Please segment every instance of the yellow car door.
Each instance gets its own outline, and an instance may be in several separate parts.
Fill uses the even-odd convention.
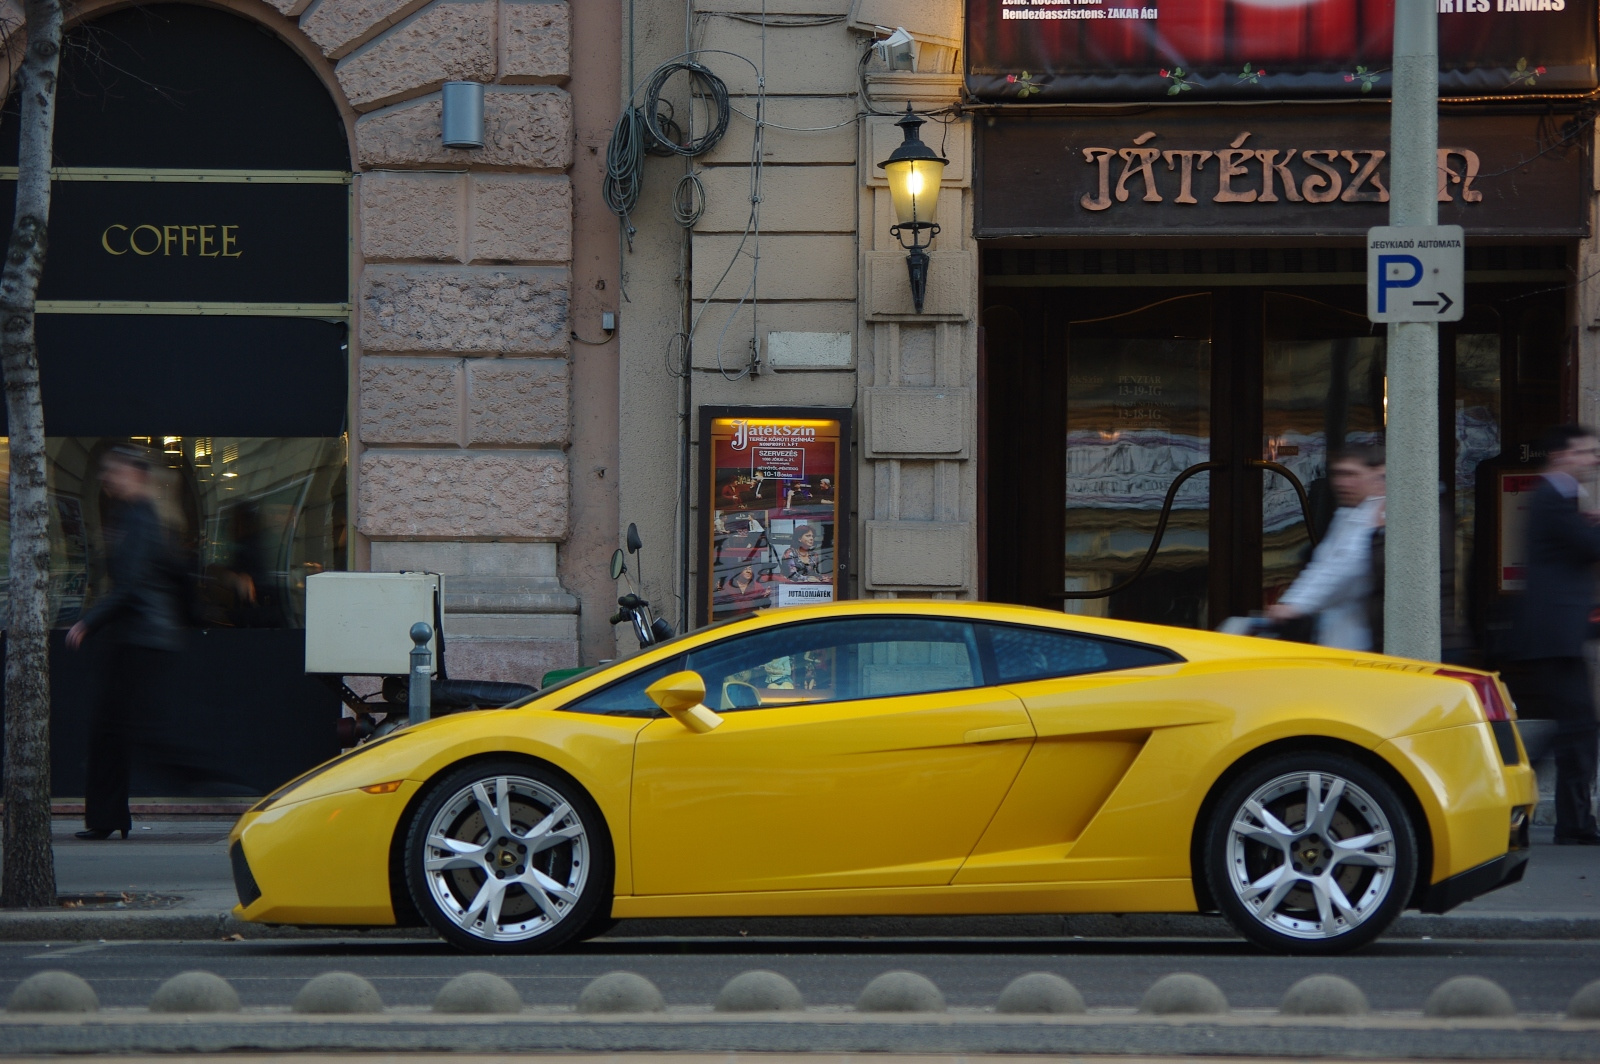
[[[978,840],[1025,758],[1035,732],[1019,698],[985,683],[973,626],[961,620],[909,617],[844,617],[775,626],[694,649],[682,664],[704,679],[707,705],[722,718],[715,730],[695,734],[671,718],[652,721],[637,737],[631,819],[635,894],[648,895],[907,886],[948,883]]]
[[[996,624],[976,625],[996,678],[1025,703],[1038,735],[1012,790],[954,881],[963,885],[1152,877],[1187,869],[1187,823],[1157,825],[1172,836],[1154,844],[1152,826],[1139,818],[1099,834],[1100,845],[1084,849],[1085,835],[1144,752],[1152,732],[1213,721],[1218,714],[1203,700],[1182,699],[1177,674],[1183,659],[1166,648],[1060,630]],[[1135,807],[1147,806],[1157,796],[1149,796]]]

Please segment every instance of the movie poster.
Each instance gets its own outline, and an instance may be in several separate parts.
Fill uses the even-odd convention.
[[[756,407],[746,416],[711,417],[702,444],[710,458],[709,477],[703,481],[709,494],[702,512],[709,516],[703,568],[708,606],[704,620],[716,621],[762,609],[829,603],[840,597],[841,522],[846,520],[840,466],[847,458],[848,436],[839,418],[766,416]]]
[[[969,92],[986,101],[1046,102],[1103,99],[1194,101],[1212,99],[1318,97],[1387,98],[1392,87],[1394,0],[1017,0],[967,0],[967,80]],[[1510,95],[1585,92],[1596,86],[1597,0],[1437,0],[1440,89],[1443,95]]]

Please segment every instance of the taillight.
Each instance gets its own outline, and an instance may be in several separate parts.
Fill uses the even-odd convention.
[[[1510,720],[1509,710],[1500,693],[1499,686],[1492,675],[1463,672],[1445,669],[1437,669],[1433,675],[1464,681],[1473,687],[1485,712],[1487,720],[1493,722]]]

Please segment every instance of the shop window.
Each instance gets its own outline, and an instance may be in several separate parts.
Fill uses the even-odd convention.
[[[1386,420],[1386,336],[1373,330],[1365,316],[1320,300],[1293,294],[1270,292],[1265,295],[1266,323],[1263,372],[1263,458],[1289,469],[1306,489],[1317,536],[1326,530],[1335,508],[1328,479],[1328,456],[1342,447],[1383,444]],[[1281,475],[1268,472],[1262,483],[1262,573],[1264,602],[1271,604],[1289,588],[1310,557],[1310,540],[1301,501],[1293,483]]]
[[[106,544],[116,525],[115,503],[100,489],[99,473],[105,451],[118,444],[147,447],[155,461],[156,508],[192,581],[188,592],[193,623],[206,628],[297,628],[303,626],[305,579],[312,574],[348,567],[344,438],[146,437],[52,437],[47,439],[51,551],[49,607],[53,627],[69,627],[107,591]],[[0,519],[4,535],[0,550],[9,548],[9,525]],[[0,460],[8,473],[9,452],[0,445]],[[0,573],[5,572],[5,556],[0,553]]]
[[[1127,314],[1070,322],[1067,344],[1065,543],[1064,590],[1068,593],[1106,591],[1131,577],[1143,559],[1160,518],[1168,488],[1185,469],[1210,460],[1211,297],[1203,294],[1162,300]],[[1129,617],[1187,626],[1204,626],[1207,615],[1209,477],[1202,474],[1186,480],[1175,498],[1162,543],[1148,571],[1124,591],[1107,597],[1065,600],[1068,612]]]

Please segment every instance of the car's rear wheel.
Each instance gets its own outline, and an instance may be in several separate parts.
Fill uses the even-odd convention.
[[[612,866],[610,842],[601,814],[589,796],[570,777],[534,763],[509,760],[471,764],[436,781],[418,806],[408,829],[405,856],[406,883],[416,909],[450,943],[473,952],[522,953],[551,951],[579,934],[610,901]]]
[[[1256,944],[1275,951],[1305,954],[1339,954],[1370,942],[1390,926],[1404,909],[1417,877],[1417,842],[1408,809],[1385,778],[1353,758],[1331,753],[1305,752],[1275,756],[1247,770],[1231,783],[1215,805],[1204,839],[1205,870],[1211,895],[1237,932]]]

